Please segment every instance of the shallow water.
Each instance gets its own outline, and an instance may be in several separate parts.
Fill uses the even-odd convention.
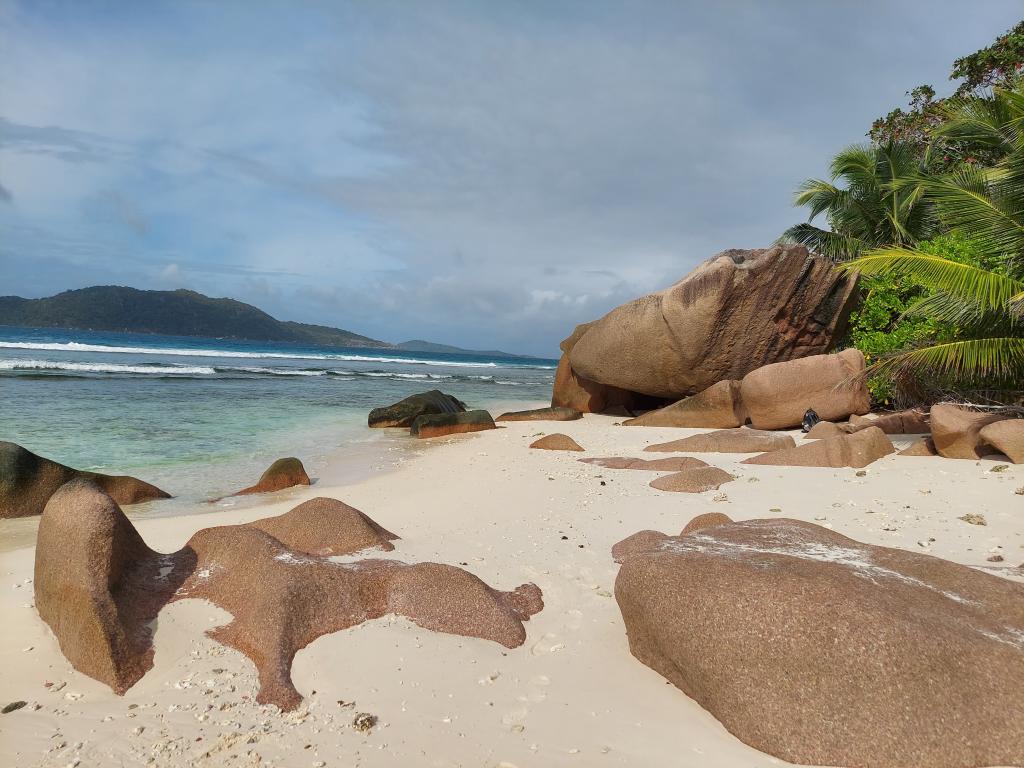
[[[384,350],[307,348],[289,345],[147,335],[10,328],[0,327],[0,440],[14,441],[41,455],[81,469],[138,476],[174,494],[178,499],[135,507],[139,514],[176,514],[196,502],[229,494],[254,482],[274,459],[292,454],[302,459],[311,477],[334,484],[354,481],[422,447],[399,431],[367,429],[367,411],[425,389],[440,388],[473,406],[494,411],[549,400],[555,361],[511,360],[482,356],[389,352]]]

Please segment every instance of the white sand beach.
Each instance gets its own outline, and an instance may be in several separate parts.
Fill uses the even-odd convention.
[[[785,764],[743,744],[686,695],[630,655],[624,628],[612,591],[618,567],[609,555],[613,544],[643,528],[675,533],[701,512],[724,512],[735,520],[783,516],[818,523],[860,541],[932,554],[1019,582],[1024,581],[1023,466],[997,462],[889,455],[863,470],[741,465],[744,455],[702,454],[700,458],[737,476],[718,491],[694,494],[660,492],[647,486],[654,472],[606,469],[578,462],[580,457],[641,456],[644,446],[692,434],[701,430],[617,426],[621,418],[588,414],[579,422],[512,422],[495,431],[433,440],[427,449],[354,484],[291,489],[244,509],[221,505],[201,514],[133,520],[149,546],[167,553],[178,548],[198,529],[282,513],[309,497],[328,496],[350,503],[399,536],[392,557],[408,562],[432,561],[462,566],[500,590],[531,581],[542,589],[545,608],[527,622],[527,641],[519,648],[424,630],[407,620],[388,617],[320,638],[296,655],[292,679],[306,701],[293,713],[255,704],[256,674],[250,659],[205,637],[203,631],[230,620],[227,613],[204,601],[187,600],[165,607],[156,623],[154,668],[122,697],[71,667],[33,607],[33,547],[0,553],[0,704],[24,699],[29,705],[0,719],[0,764],[11,766],[503,766],[679,766],[735,768]],[[566,432],[587,450],[583,453],[529,450],[537,435]],[[359,712],[375,715],[378,723],[365,733],[351,725]],[[959,520],[968,513],[984,516],[985,526]],[[894,436],[898,448],[911,441]]]

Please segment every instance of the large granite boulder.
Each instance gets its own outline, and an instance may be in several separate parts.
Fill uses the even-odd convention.
[[[455,434],[459,434],[493,429],[497,428],[489,412],[485,410],[473,410],[455,413],[429,414],[418,416],[411,425],[410,434],[415,437],[423,439]]]
[[[742,379],[741,393],[754,428],[767,430],[792,428],[800,425],[807,410],[812,408],[822,420],[835,421],[844,419],[853,414],[866,414],[870,408],[870,396],[862,376],[866,366],[863,354],[858,350],[850,348],[833,355],[818,355],[767,365],[749,373]]]
[[[152,627],[163,605],[181,599],[203,599],[230,613],[231,622],[208,631],[208,636],[249,656],[260,675],[257,702],[294,710],[302,700],[289,675],[295,653],[322,636],[391,614],[404,616],[425,629],[485,639],[514,649],[527,637],[523,623],[543,607],[541,592],[534,584],[524,584],[508,592],[496,590],[462,568],[428,562],[411,564],[359,554],[368,549],[387,550],[395,537],[357,510],[330,499],[314,499],[278,517],[200,530],[179,551],[164,555],[149,549],[116,504],[93,484],[77,480],[65,485],[52,497],[41,518],[35,557],[35,603],[40,616],[50,627],[66,657],[76,669],[123,693],[153,665]],[[331,555],[358,557],[350,563],[331,560]]]
[[[238,492],[234,495],[248,495],[273,492],[300,485],[309,486],[311,482],[301,461],[293,456],[275,460],[271,465],[261,476],[257,483]]]
[[[127,505],[158,499],[171,498],[169,494],[150,484],[129,476],[114,476],[78,470],[40,456],[15,443],[0,441],[0,518],[14,518],[41,514],[47,502],[60,486],[74,479],[87,479],[110,495],[118,504]]]
[[[883,431],[875,426],[857,432],[808,441],[798,446],[762,454],[745,459],[742,463],[747,464],[779,466],[840,467],[861,468],[885,456],[895,452],[895,448]]]
[[[733,428],[742,426],[747,421],[747,413],[740,396],[740,382],[736,380],[725,380],[717,383],[697,394],[683,399],[669,405],[623,422],[624,425],[633,426],[682,427],[687,428]]]
[[[962,768],[1024,765],[1024,585],[927,555],[860,543],[814,524],[785,519],[716,524],[679,537],[644,531],[617,544],[612,553],[622,565],[614,587],[633,655],[697,701],[739,739],[761,751],[793,763],[870,768]]]
[[[372,428],[395,427],[410,427],[415,419],[420,415],[457,413],[466,411],[466,405],[454,397],[437,390],[415,394],[388,406],[373,409],[368,416],[368,426]]]
[[[555,407],[566,407],[583,412],[602,413],[613,413],[633,415],[637,412],[659,407],[665,404],[665,399],[656,398],[593,381],[577,374],[571,367],[569,359],[573,346],[594,323],[585,323],[576,327],[571,335],[560,343],[562,354],[554,378],[551,405]]]
[[[985,427],[1008,418],[1005,414],[973,412],[952,404],[938,404],[931,407],[931,421],[932,439],[938,454],[946,458],[963,459],[977,459],[994,452],[981,436],[981,430]]]
[[[582,418],[582,413],[574,408],[552,406],[543,408],[520,411],[507,412],[500,415],[495,419],[496,422],[509,421],[570,421]]]
[[[1008,457],[1013,463],[1018,464],[1024,463],[1024,419],[1018,418],[1004,419],[984,426],[979,432],[980,439]]]
[[[734,428],[693,435],[665,443],[653,444],[643,449],[647,452],[710,452],[733,453],[755,453],[779,450],[797,445],[791,436],[779,433],[745,428]]]
[[[766,249],[725,251],[704,262],[673,286],[626,303],[594,322],[576,329],[567,350],[569,372],[580,378],[624,391],[674,400],[699,392],[720,381],[741,378],[748,372],[768,364],[827,352],[844,331],[848,315],[854,304],[856,277],[838,272],[831,261],[808,253],[803,246],[787,245]]]

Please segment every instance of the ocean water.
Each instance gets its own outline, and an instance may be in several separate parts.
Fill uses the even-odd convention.
[[[158,514],[174,514],[185,505],[228,494],[253,483],[274,458],[293,455],[302,459],[311,477],[334,483],[353,480],[424,445],[395,430],[370,430],[365,426],[368,410],[437,387],[474,407],[492,410],[531,406],[549,400],[556,361],[344,348],[326,348],[187,337],[0,327],[0,440],[14,441],[41,455],[81,469],[138,476],[177,496],[176,501],[140,505]]]

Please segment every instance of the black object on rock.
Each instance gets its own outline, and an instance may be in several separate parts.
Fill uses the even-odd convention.
[[[817,413],[812,409],[808,409],[803,416],[802,425],[802,431],[805,433],[809,432],[813,427],[821,421],[821,420]]]

